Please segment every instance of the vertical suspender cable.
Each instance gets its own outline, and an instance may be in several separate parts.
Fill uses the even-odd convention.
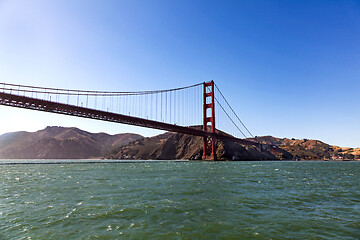
[[[157,122],[158,118],[158,94],[157,92],[155,97],[156,97],[155,103],[156,102],[156,104],[155,104],[156,106],[156,110],[155,119]]]
[[[172,101],[171,100],[172,96],[172,92],[170,90],[169,95],[169,110],[170,116],[169,123],[173,123],[171,122],[172,118],[171,119],[172,115],[171,117],[172,113],[171,108]]]
[[[165,92],[165,122],[167,122],[167,92]]]

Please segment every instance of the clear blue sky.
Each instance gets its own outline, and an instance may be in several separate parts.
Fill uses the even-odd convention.
[[[360,1],[259,1],[133,0],[129,1],[51,0],[0,0],[0,82],[78,89],[129,91],[163,89],[183,86],[214,79],[242,119],[255,135],[318,139],[334,145],[360,147],[360,110]],[[73,126],[94,132],[134,132],[149,136],[158,132],[151,130],[110,123],[0,106],[0,133],[22,130],[35,131],[49,125]]]

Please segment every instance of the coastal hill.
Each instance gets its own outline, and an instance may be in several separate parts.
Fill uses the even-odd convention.
[[[277,138],[270,136],[264,136],[260,137],[255,137],[256,140],[263,143],[275,145],[279,146],[282,149],[292,154],[295,159],[308,160],[339,160],[348,159],[346,160],[360,159],[360,148],[347,148],[335,146],[330,145],[318,140],[301,139]]]
[[[347,160],[360,159],[360,148],[344,148],[327,144],[318,140],[278,138],[270,136],[262,136],[248,139],[255,140],[262,143],[278,146],[279,149],[275,155],[265,151],[261,152],[254,147],[244,146],[233,142],[225,141],[219,141],[217,147],[217,155],[220,160]],[[139,139],[126,145],[115,148],[105,155],[105,158],[118,159],[183,159],[200,160],[202,155],[202,138],[178,133],[171,133],[167,133],[147,138]]]
[[[53,127],[48,127],[44,129],[36,132],[16,132],[0,135],[0,159],[74,159],[97,158],[101,157],[112,148],[127,144],[132,141],[143,138],[141,135],[128,133],[122,134],[111,135],[104,133],[90,133],[77,128]]]
[[[16,132],[0,135],[0,159],[75,159],[98,158],[121,159],[183,159],[200,160],[202,156],[202,150],[203,138],[184,134],[167,132],[156,136],[144,138],[143,136],[130,133],[111,135],[104,133],[90,133],[77,128],[53,127],[48,127],[44,129],[36,132]],[[268,136],[254,137],[257,142],[279,146],[279,150],[274,155],[269,152],[264,151],[260,152],[256,147],[245,146],[229,141],[218,141],[217,146],[217,155],[220,160],[345,160],[360,159],[360,148],[344,148],[327,144],[318,140],[279,138]]]

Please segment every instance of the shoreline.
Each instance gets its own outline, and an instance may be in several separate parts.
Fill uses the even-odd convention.
[[[231,160],[219,161],[194,160],[181,159],[169,160],[134,160],[129,160],[131,159],[123,160],[120,159],[118,160],[90,159],[0,159],[0,165],[35,165],[48,164],[46,165],[55,164],[59,165],[62,164],[97,164],[102,163],[100,164],[121,163],[163,163],[168,162],[166,163],[175,162],[179,163],[182,162],[360,162],[360,160],[341,160],[343,161],[335,160],[297,160],[299,161],[291,160],[247,160],[235,161]]]

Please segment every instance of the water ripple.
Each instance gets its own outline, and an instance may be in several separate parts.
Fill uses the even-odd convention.
[[[360,192],[358,182],[360,178],[360,162],[216,162],[212,163],[196,162],[181,162],[175,163],[158,162],[154,163],[94,164],[32,165],[0,165],[0,239],[172,239],[360,239]]]

